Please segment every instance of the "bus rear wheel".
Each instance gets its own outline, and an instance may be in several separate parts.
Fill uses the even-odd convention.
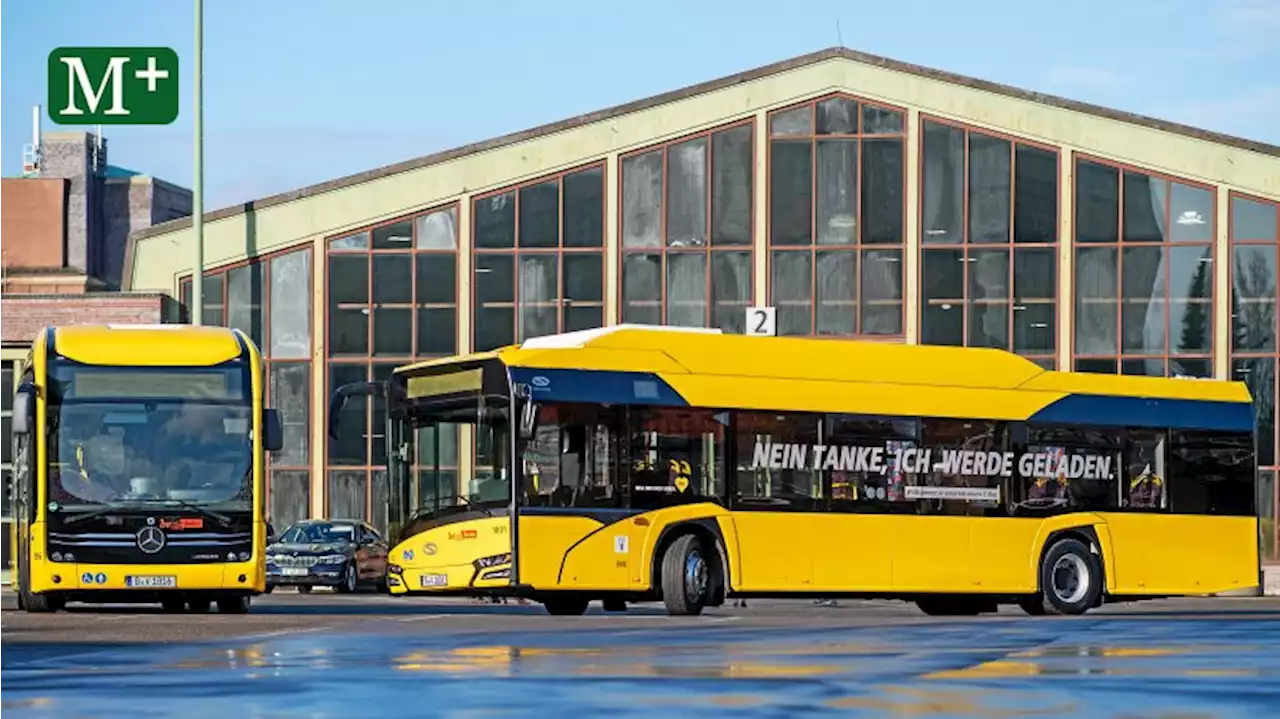
[[[1065,615],[1080,615],[1097,605],[1103,589],[1103,568],[1100,560],[1086,544],[1075,538],[1066,538],[1055,542],[1043,556],[1040,569],[1040,595],[1045,613]]]
[[[662,596],[669,614],[685,616],[700,614],[709,601],[711,588],[714,584],[715,566],[706,558],[706,548],[698,535],[686,534],[679,537],[668,546],[662,560],[661,577]]]

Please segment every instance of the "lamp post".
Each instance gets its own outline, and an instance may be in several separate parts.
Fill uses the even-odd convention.
[[[202,308],[203,302],[202,275],[204,248],[203,225],[203,120],[202,116],[203,56],[203,0],[194,0],[195,27],[194,48],[194,167],[192,221],[193,240],[195,249],[190,312],[191,324],[196,325],[202,324]]]

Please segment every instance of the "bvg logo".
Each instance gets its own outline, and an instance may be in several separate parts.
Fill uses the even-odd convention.
[[[171,123],[179,116],[179,58],[172,49],[157,47],[63,47],[54,49],[48,57],[48,100],[50,117],[56,124],[105,124],[162,125]]]

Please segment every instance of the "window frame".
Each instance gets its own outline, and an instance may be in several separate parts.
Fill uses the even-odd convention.
[[[765,122],[765,235],[766,266],[764,296],[769,304],[775,308],[773,272],[775,252],[808,253],[810,266],[809,333],[795,336],[837,338],[848,337],[876,341],[905,341],[907,330],[907,280],[906,263],[908,224],[907,206],[909,193],[908,144],[911,140],[910,113],[907,107],[838,90],[767,111]],[[833,140],[856,140],[858,144],[856,195],[858,238],[853,244],[821,244],[817,243],[818,187],[818,141]],[[862,240],[865,215],[863,211],[863,171],[865,140],[893,139],[901,142],[901,235],[897,242],[869,243]],[[772,236],[773,204],[773,146],[777,139],[793,142],[808,142],[810,149],[810,243],[795,245],[775,244]],[[818,335],[817,257],[820,252],[853,253],[857,260],[855,269],[854,332],[848,335]],[[899,305],[899,332],[867,335],[863,330],[864,301],[862,276],[865,256],[877,251],[898,252],[900,299],[895,303],[877,300],[879,306]],[[842,99],[858,103],[858,132],[854,134],[817,134],[818,104],[831,99]],[[862,133],[866,106],[898,113],[902,119],[902,131],[895,133]],[[810,133],[775,136],[772,132],[773,118],[804,107],[810,108]]]
[[[221,287],[222,326],[229,326],[229,276],[234,270],[255,265],[261,269],[262,291],[259,308],[262,325],[262,345],[259,349],[262,364],[263,406],[272,407],[272,368],[278,365],[304,365],[308,367],[308,416],[307,463],[303,465],[273,463],[269,454],[265,462],[264,491],[263,501],[267,517],[271,517],[271,498],[274,476],[277,471],[291,473],[305,472],[308,478],[306,517],[311,515],[311,500],[314,493],[314,481],[311,462],[317,447],[311,432],[311,421],[315,375],[313,358],[317,342],[317,333],[314,325],[316,253],[313,242],[308,241],[202,271],[202,283],[206,277],[218,275],[222,278]],[[280,258],[303,252],[310,254],[310,271],[307,277],[307,293],[308,317],[311,324],[306,357],[273,358],[270,353],[272,332],[271,307],[271,263]],[[181,318],[184,322],[190,322],[190,304],[192,300],[194,273],[186,273],[178,277],[180,307],[186,315]]]
[[[1060,255],[1063,209],[1061,179],[1064,150],[1060,147],[922,112],[919,116],[917,136],[919,192],[917,219],[920,237],[917,266],[918,297],[917,324],[922,344],[926,310],[929,301],[925,289],[925,258],[928,252],[961,251],[963,260],[962,297],[952,299],[959,302],[962,314],[961,329],[964,347],[977,346],[970,344],[970,280],[972,257],[976,250],[1005,250],[1007,261],[1007,298],[1003,301],[1008,308],[1006,326],[1008,340],[1006,350],[1015,352],[1015,274],[1017,249],[1053,250],[1054,280],[1051,300],[1037,298],[1024,303],[1031,305],[1047,305],[1053,308],[1054,323],[1051,333],[1053,348],[1047,352],[1016,353],[1048,369],[1057,368],[1061,317],[1061,289],[1063,281],[1063,269]],[[944,126],[962,132],[961,242],[927,243],[924,237],[925,209],[925,122]],[[1009,219],[1007,239],[1003,242],[974,242],[970,236],[970,137],[975,134],[1009,143]],[[1052,241],[1021,242],[1016,240],[1017,176],[1017,152],[1020,145],[1053,154],[1055,161],[1055,231]]]
[[[1219,216],[1217,199],[1219,186],[1078,151],[1072,151],[1071,207],[1072,219],[1071,257],[1072,287],[1069,346],[1070,368],[1074,371],[1094,371],[1076,369],[1081,361],[1113,361],[1114,374],[1123,375],[1124,361],[1160,360],[1164,366],[1164,377],[1170,377],[1170,365],[1174,358],[1207,362],[1211,378],[1214,374],[1214,325],[1210,326],[1208,351],[1177,353],[1172,351],[1176,344],[1172,337],[1170,281],[1171,263],[1168,258],[1172,249],[1178,247],[1207,247],[1213,268],[1222,260],[1217,241],[1217,230],[1223,220]],[[1177,184],[1209,192],[1213,198],[1208,240],[1172,240],[1170,222],[1173,210],[1172,191],[1168,196],[1164,213],[1166,238],[1160,241],[1125,240],[1125,178],[1127,174],[1134,174],[1165,182],[1170,189]],[[1162,261],[1165,292],[1160,298],[1164,306],[1164,348],[1162,353],[1124,351],[1124,251],[1131,248],[1158,248],[1166,255]],[[1080,251],[1087,248],[1113,249],[1116,254],[1116,278],[1114,306],[1116,317],[1115,352],[1107,354],[1082,354],[1077,351],[1077,340],[1079,288],[1075,281]],[[1115,242],[1079,241],[1078,213],[1080,205],[1079,167],[1082,161],[1114,169],[1117,173],[1117,236]],[[1208,298],[1186,304],[1199,304],[1206,308],[1210,323],[1215,322],[1217,290],[1213,271],[1210,276]]]
[[[1228,370],[1230,378],[1235,376],[1235,361],[1240,360],[1271,360],[1276,369],[1273,372],[1272,440],[1275,453],[1272,464],[1262,464],[1260,454],[1257,458],[1259,474],[1270,472],[1274,476],[1280,476],[1280,310],[1274,314],[1276,343],[1272,350],[1236,350],[1233,341],[1235,307],[1233,301],[1236,276],[1235,250],[1236,246],[1272,247],[1276,248],[1276,265],[1273,269],[1277,293],[1280,297],[1280,200],[1260,196],[1229,189],[1227,200],[1228,214],[1227,221],[1228,233],[1227,254],[1229,261],[1227,286],[1232,295],[1228,300]],[[1271,206],[1276,215],[1276,236],[1272,238],[1236,237],[1235,214],[1232,209],[1237,199]],[[1273,515],[1270,554],[1274,561],[1280,561],[1280,521]],[[1273,514],[1280,514],[1280,481],[1273,480],[1271,503]],[[1261,537],[1263,556],[1267,556],[1266,537]]]
[[[518,344],[526,339],[520,336],[520,314],[522,306],[520,294],[520,259],[529,256],[556,257],[557,293],[556,301],[556,332],[564,332],[566,310],[574,305],[565,302],[564,260],[566,256],[597,255],[601,261],[600,292],[600,326],[607,326],[609,319],[606,315],[607,280],[608,270],[606,254],[608,209],[608,162],[604,159],[597,159],[467,197],[472,214],[469,236],[470,258],[468,264],[470,295],[470,309],[468,346],[473,350],[477,348],[476,318],[481,306],[477,296],[478,261],[485,256],[504,256],[512,259],[512,342],[507,344]],[[599,246],[573,246],[565,244],[565,222],[566,178],[571,175],[597,169],[601,172],[601,236]],[[558,244],[553,247],[520,247],[520,191],[551,181],[557,182],[558,199],[557,210]],[[476,207],[479,202],[511,192],[513,199],[513,246],[501,248],[480,248],[477,243]],[[596,306],[596,301],[584,302],[580,306]],[[507,303],[490,303],[501,307]]]
[[[700,254],[705,257],[704,274],[705,310],[703,327],[715,328],[715,302],[713,281],[715,253],[739,253],[748,256],[748,298],[743,301],[742,312],[754,305],[758,292],[755,279],[755,239],[757,231],[756,212],[757,187],[760,182],[757,164],[758,153],[755,115],[743,118],[622,153],[617,157],[618,179],[616,192],[617,206],[617,253],[616,322],[626,322],[625,315],[627,305],[625,293],[627,257],[657,255],[659,259],[659,290],[657,305],[660,323],[668,325],[668,258],[670,254]],[[713,239],[714,227],[714,192],[715,182],[714,137],[744,127],[750,129],[752,163],[748,190],[750,201],[748,212],[749,241],[744,244],[715,243]],[[705,139],[707,151],[704,205],[706,212],[705,225],[707,241],[704,246],[673,246],[666,244],[667,226],[670,155],[672,148],[699,139]],[[659,246],[626,248],[624,241],[625,161],[651,153],[662,152],[661,181],[658,209]]]

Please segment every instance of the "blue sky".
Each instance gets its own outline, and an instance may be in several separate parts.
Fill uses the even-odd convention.
[[[897,59],[1280,144],[1280,0],[1079,0],[1035,3],[1011,0],[941,2],[655,0],[617,4],[567,0],[537,3],[502,0],[471,4],[398,0],[209,0],[205,1],[206,207],[212,209],[618,104],[838,44],[837,20],[845,46]],[[29,140],[31,105],[44,102],[48,51],[64,45],[161,45],[176,48],[185,68],[182,114],[172,127],[106,128],[111,163],[187,186],[191,185],[193,3],[188,0],[32,0],[6,3],[0,33],[3,174],[20,173],[22,144]]]

